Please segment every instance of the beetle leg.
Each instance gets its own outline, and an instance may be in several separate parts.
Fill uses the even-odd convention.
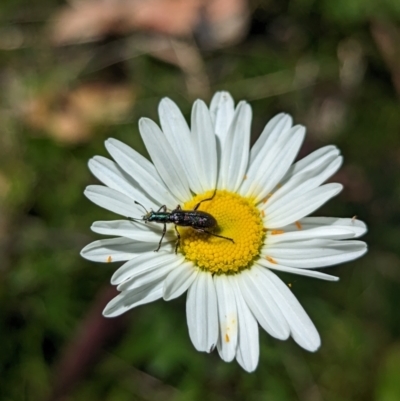
[[[212,200],[215,197],[216,193],[216,188],[212,196],[212,197],[205,199],[204,199],[197,204],[193,210],[197,210],[201,203],[203,202]]]
[[[180,244],[180,241],[181,237],[179,232],[177,228],[177,225],[173,226],[175,227],[175,230],[177,235],[177,239],[175,249],[175,254],[177,254],[177,251]]]
[[[182,210],[181,205],[178,204],[177,206],[173,211],[173,212],[176,211]]]
[[[158,246],[156,250],[154,250],[154,252],[158,252],[161,246],[161,244],[166,232],[166,223],[164,223],[164,225],[161,238],[159,242]],[[165,205],[164,206],[165,208]]]
[[[162,205],[158,210],[157,213],[162,211],[165,212],[167,211],[167,209],[166,205]]]
[[[212,233],[212,232],[202,229],[196,229],[195,227],[195,230],[199,232],[206,233],[213,236],[224,239],[231,241],[233,243],[235,243],[233,239],[228,237],[227,237]]]

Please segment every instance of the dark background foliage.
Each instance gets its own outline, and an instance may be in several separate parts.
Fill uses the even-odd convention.
[[[298,0],[294,1],[198,0],[88,0],[52,1],[2,0],[0,7],[0,345],[0,399],[10,401],[35,400],[206,400],[396,401],[400,400],[400,290],[399,248],[400,198],[400,3],[396,0]],[[292,114],[296,123],[307,125],[308,134],[300,156],[331,142],[341,148],[346,162],[333,180],[346,185],[342,193],[315,214],[359,218],[367,222],[370,251],[363,259],[325,270],[342,278],[338,284],[281,274],[311,316],[321,334],[323,345],[316,354],[307,353],[291,341],[281,342],[261,333],[261,356],[257,372],[246,374],[236,363],[226,364],[216,356],[197,353],[189,341],[186,325],[184,297],[170,303],[159,302],[137,308],[121,318],[105,320],[100,311],[115,293],[108,281],[116,266],[90,263],[79,256],[80,248],[99,237],[89,231],[92,221],[115,218],[86,200],[82,194],[86,185],[96,182],[87,169],[87,160],[95,154],[107,155],[102,144],[107,137],[118,138],[146,155],[136,124],[141,115],[157,120],[157,104],[164,95],[175,100],[189,119],[192,101],[199,97],[208,102],[215,90],[230,90],[236,101],[247,99],[253,108],[253,141],[273,114],[284,111]]]

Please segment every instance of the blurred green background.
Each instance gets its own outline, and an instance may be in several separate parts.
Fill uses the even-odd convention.
[[[361,400],[400,401],[400,240],[400,2],[396,0],[331,0],[261,1],[231,0],[84,0],[54,1],[1,0],[0,7],[0,333],[0,401],[39,400],[119,400],[211,400],[326,401]],[[230,90],[236,101],[247,99],[253,108],[253,142],[274,113],[284,111],[292,114],[296,123],[307,125],[308,133],[300,157],[331,142],[341,148],[346,162],[333,180],[345,184],[344,192],[315,214],[358,218],[367,222],[370,252],[362,259],[324,271],[342,277],[338,284],[281,274],[310,315],[322,337],[322,348],[315,354],[307,353],[291,341],[279,342],[262,333],[260,362],[256,373],[248,374],[235,363],[223,363],[215,352],[209,355],[196,352],[189,340],[185,318],[185,296],[170,303],[158,302],[137,308],[121,318],[105,320],[100,311],[115,292],[108,283],[116,265],[88,263],[78,255],[81,248],[98,237],[88,229],[93,221],[111,219],[115,216],[90,203],[82,194],[85,186],[96,182],[87,169],[87,160],[95,154],[106,155],[103,143],[108,136],[120,139],[146,155],[136,121],[143,115],[157,120],[157,104],[164,95],[173,98],[189,118],[192,101],[199,97],[209,102],[215,90]]]

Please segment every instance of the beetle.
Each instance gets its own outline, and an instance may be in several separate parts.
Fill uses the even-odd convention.
[[[143,205],[136,201],[133,202],[141,207],[147,212],[141,219],[144,223],[151,222],[159,223],[164,225],[161,238],[155,252],[159,251],[163,239],[166,233],[166,225],[170,223],[174,224],[177,237],[175,252],[176,253],[179,246],[181,237],[179,232],[176,226],[190,227],[199,232],[208,234],[220,238],[228,240],[234,243],[234,239],[216,234],[210,231],[217,227],[217,221],[212,215],[206,212],[197,210],[203,202],[212,200],[216,193],[215,191],[212,197],[202,200],[195,206],[193,210],[183,210],[179,204],[177,207],[170,212],[167,211],[166,205],[162,205],[157,211],[148,211]]]

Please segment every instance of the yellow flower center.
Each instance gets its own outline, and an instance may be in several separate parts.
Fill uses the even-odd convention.
[[[235,273],[251,267],[254,259],[258,257],[265,233],[260,212],[251,200],[234,193],[224,191],[217,191],[212,199],[202,202],[197,210],[206,212],[212,215],[217,221],[217,226],[206,230],[213,234],[229,238],[234,241],[197,231],[193,228],[177,227],[181,236],[180,249],[186,259],[192,261],[200,268],[216,274]],[[202,195],[198,195],[183,205],[183,210],[192,210],[203,199],[211,198],[215,192],[210,191]]]

